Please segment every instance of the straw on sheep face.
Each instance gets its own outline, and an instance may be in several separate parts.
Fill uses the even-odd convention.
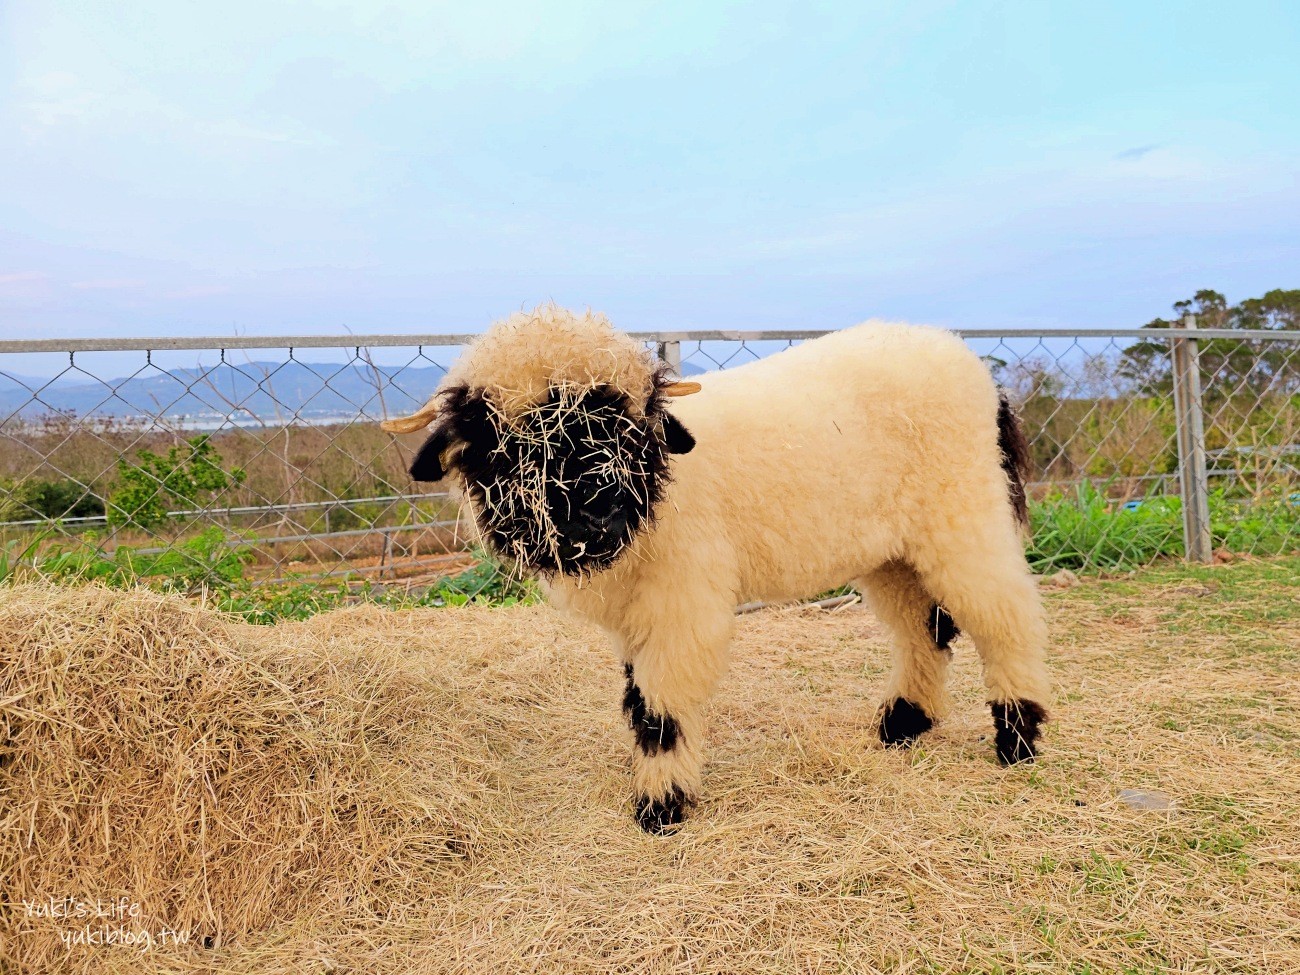
[[[507,416],[482,391],[459,385],[440,392],[436,427],[410,466],[414,480],[437,481],[450,469],[461,478],[474,520],[490,548],[525,572],[574,575],[606,568],[619,558],[640,529],[649,526],[669,478],[668,453],[684,453],[694,445],[689,433],[663,408],[672,384],[659,380],[649,402],[635,410],[624,394],[610,387],[552,386],[545,401]]]

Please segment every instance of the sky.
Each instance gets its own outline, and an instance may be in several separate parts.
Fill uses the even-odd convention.
[[[875,317],[967,327],[1139,326],[1202,287],[1237,300],[1300,281],[1300,3],[908,2],[377,2],[0,0],[0,334],[3,338],[477,331],[499,317],[546,300],[604,311],[624,329],[832,328]]]

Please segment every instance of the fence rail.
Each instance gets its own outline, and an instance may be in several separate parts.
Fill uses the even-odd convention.
[[[238,550],[244,570],[260,581],[330,577],[425,579],[442,572],[468,544],[456,506],[444,493],[416,491],[404,472],[412,441],[380,433],[376,421],[421,405],[470,335],[388,335],[2,340],[0,348],[0,565],[20,559],[44,565],[78,551],[81,561],[178,555],[211,566],[215,549]],[[1202,329],[1187,321],[1180,329],[965,329],[958,332],[984,359],[1020,409],[1035,457],[1033,559],[1038,567],[1104,568],[1169,554],[1206,561],[1216,548],[1259,554],[1296,551],[1300,537],[1300,332]],[[826,333],[822,330],[662,330],[632,333],[683,375],[732,367]]]
[[[0,340],[0,354],[86,352],[230,351],[264,349],[308,349],[418,348],[424,346],[465,346],[478,336],[473,333],[387,333],[338,336],[304,335],[266,336],[150,337]],[[634,338],[649,342],[705,342],[800,341],[822,336],[834,329],[777,329],[773,330],[660,330],[628,332]],[[980,328],[953,329],[962,338],[1055,338],[1160,337],[1160,333],[1141,327],[1097,327],[1088,328],[1032,329]],[[1300,343],[1300,332],[1261,330],[1198,329],[1197,338]]]

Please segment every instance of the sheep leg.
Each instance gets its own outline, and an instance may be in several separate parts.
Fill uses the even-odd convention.
[[[952,619],[924,588],[912,565],[895,560],[875,570],[858,581],[872,609],[890,633],[892,666],[886,685],[879,726],[879,738],[888,747],[911,745],[949,709],[946,679],[952,655],[948,645],[958,633]]]
[[[1040,724],[1048,718],[1044,705],[1050,688],[1044,658],[1048,632],[1036,582],[1027,568],[1019,535],[1011,524],[1003,531],[972,531],[961,544],[916,559],[926,588],[937,594],[960,628],[971,636],[981,658],[988,700],[996,729],[995,747],[999,761],[1005,765],[1034,760]]]
[[[719,638],[703,642],[654,642],[638,647],[625,667],[626,681],[623,708],[633,735],[633,800],[636,820],[646,832],[660,834],[681,823],[699,796],[703,761],[702,743],[704,706],[725,669],[731,624],[731,611],[717,627]],[[697,637],[701,628],[693,628]]]

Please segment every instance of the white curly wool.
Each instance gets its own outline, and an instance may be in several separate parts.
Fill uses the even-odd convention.
[[[588,311],[581,316],[549,303],[529,312],[519,312],[499,322],[477,339],[450,369],[441,386],[445,388],[462,383],[484,390],[495,407],[508,417],[545,402],[552,388],[565,388],[576,391],[607,385],[625,394],[632,405],[643,405],[652,394],[657,362],[646,346],[615,330],[605,316]]]

